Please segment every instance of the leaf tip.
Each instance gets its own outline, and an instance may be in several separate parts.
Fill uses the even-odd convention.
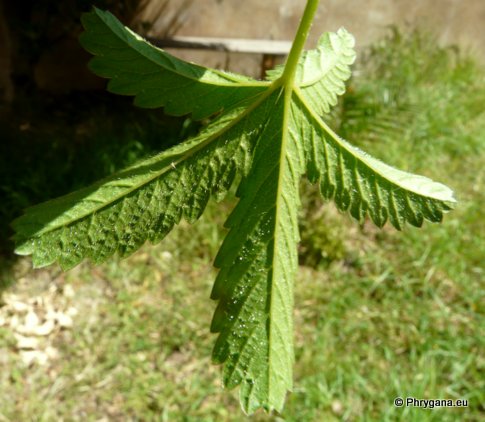
[[[15,248],[13,252],[17,255],[22,256],[26,256],[31,255],[33,251],[32,246],[30,243],[26,242],[18,244]],[[15,238],[12,239],[15,241]]]

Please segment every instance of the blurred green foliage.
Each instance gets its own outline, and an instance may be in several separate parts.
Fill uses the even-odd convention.
[[[477,152],[483,145],[485,126],[484,120],[485,76],[482,68],[477,61],[457,47],[440,47],[433,34],[421,31],[404,31],[392,27],[388,36],[368,49],[364,54],[357,68],[347,94],[343,97],[338,112],[339,129],[344,137],[358,144],[377,142],[385,143],[386,148],[391,147],[390,155],[398,155],[394,150],[404,148],[403,162],[408,162],[411,154],[415,154],[415,160],[424,160],[421,165],[430,164],[442,153],[465,156]]]

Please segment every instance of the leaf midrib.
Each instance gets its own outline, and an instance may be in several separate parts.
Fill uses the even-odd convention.
[[[272,378],[271,374],[273,370],[272,367],[272,339],[274,314],[280,312],[274,308],[274,298],[276,294],[275,290],[278,282],[274,277],[274,270],[277,264],[276,259],[277,255],[276,250],[277,238],[280,236],[279,231],[279,226],[280,202],[283,196],[282,191],[284,172],[284,161],[286,158],[286,149],[289,126],[288,125],[294,79],[291,78],[283,82],[284,100],[283,111],[281,145],[279,161],[280,168],[279,169],[276,199],[275,210],[275,223],[273,241],[274,244],[271,268],[271,279],[269,320],[268,357],[268,393],[269,403],[272,403],[272,387],[271,382]]]

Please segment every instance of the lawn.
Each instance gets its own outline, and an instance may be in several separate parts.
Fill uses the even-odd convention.
[[[485,303],[483,294],[485,238],[482,206],[485,202],[485,112],[485,72],[476,61],[454,49],[438,48],[431,35],[395,31],[367,51],[345,97],[330,119],[340,133],[376,156],[403,169],[418,172],[453,187],[459,202],[456,210],[447,215],[441,225],[428,224],[398,232],[388,226],[378,231],[369,221],[360,226],[319,199],[314,187],[302,185],[300,265],[295,288],[295,383],[282,415],[255,414],[250,420],[299,421],[480,421],[485,417]],[[96,268],[86,262],[65,274],[55,267],[33,271],[28,258],[3,262],[3,297],[0,307],[0,421],[241,421],[249,419],[241,413],[236,392],[221,389],[220,368],[211,364],[210,353],[216,337],[208,332],[215,304],[208,299],[216,272],[211,265],[225,232],[221,225],[235,201],[232,195],[219,204],[212,204],[195,227],[183,223],[158,245],[146,245],[126,260],[115,259]],[[396,397],[427,399],[468,399],[467,408],[396,408],[393,403]],[[106,173],[153,150],[153,141],[132,145]],[[144,120],[147,129],[120,133],[125,139],[152,138],[154,123]],[[8,204],[28,202],[29,191],[18,188]]]

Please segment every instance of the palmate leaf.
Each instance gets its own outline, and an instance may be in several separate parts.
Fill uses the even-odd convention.
[[[98,264],[115,253],[125,257],[147,240],[158,242],[183,218],[193,223],[202,213],[210,197],[221,198],[240,175],[241,181],[237,191],[239,202],[225,224],[229,230],[214,263],[220,269],[211,296],[219,301],[210,330],[219,334],[213,353],[213,361],[224,364],[223,381],[228,388],[240,386],[241,405],[248,414],[259,408],[282,410],[287,390],[292,390],[293,343],[292,338],[293,281],[297,267],[299,180],[305,173],[311,183],[318,183],[324,198],[334,200],[338,207],[361,222],[368,214],[378,227],[389,221],[399,230],[407,223],[419,226],[424,219],[438,222],[454,202],[452,191],[428,179],[397,170],[373,158],[341,139],[326,125],[323,116],[343,92],[355,56],[352,36],[343,29],[321,38],[316,49],[304,53],[298,62],[288,59],[288,64],[269,73],[267,81],[256,81],[186,63],[149,44],[120,24],[111,14],[96,9],[82,19],[86,29],[82,37],[82,44],[96,56],[90,66],[99,75],[112,79],[108,86],[113,92],[135,96],[135,104],[147,107],[165,107],[166,113],[179,114],[192,113],[196,118],[220,113],[199,135],[85,189],[31,208],[13,223],[18,254],[32,254],[35,267],[58,262],[66,270],[87,257]]]

